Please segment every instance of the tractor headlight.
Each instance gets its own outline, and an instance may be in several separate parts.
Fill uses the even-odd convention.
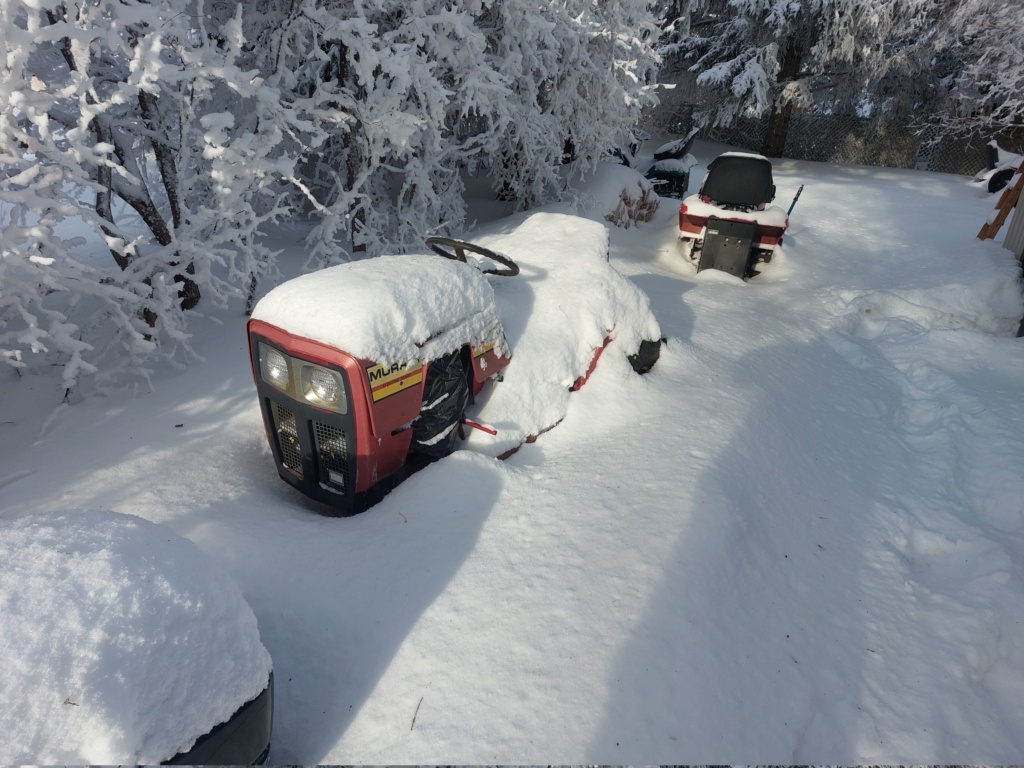
[[[343,382],[338,374],[323,367],[311,365],[303,365],[300,374],[300,384],[302,396],[313,405],[341,413],[345,413],[347,409],[347,401]]]
[[[341,373],[299,358],[292,357],[261,341],[258,346],[260,373],[263,380],[293,398],[305,401],[316,407],[343,414],[347,412],[347,399],[344,381]]]
[[[272,385],[284,391],[288,390],[290,382],[290,375],[287,357],[275,349],[260,342],[259,351],[261,372],[263,379]]]

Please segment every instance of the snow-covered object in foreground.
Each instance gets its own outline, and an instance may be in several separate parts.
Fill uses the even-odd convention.
[[[251,364],[267,433],[280,476],[305,494],[329,505],[334,514],[352,514],[366,507],[418,465],[448,454],[458,446],[459,431],[471,430],[467,445],[493,455],[503,454],[558,423],[565,416],[569,390],[581,386],[612,339],[641,373],[654,364],[661,334],[645,295],[608,264],[608,232],[603,224],[565,214],[537,213],[523,219],[510,231],[460,245],[497,260],[503,254],[519,265],[519,276],[488,279],[471,265],[430,255],[380,257],[303,276],[277,287],[257,305],[248,327]],[[505,380],[487,392],[483,385],[501,372]]]
[[[164,527],[139,518],[110,512],[72,511],[61,513],[33,514],[0,523],[0,703],[0,762],[11,764],[137,764],[162,762],[184,751],[267,689],[272,660],[261,642],[255,617],[236,586],[191,543]]]
[[[758,262],[769,262],[788,225],[788,217],[783,209],[770,204],[775,195],[771,163],[766,157],[752,153],[725,152],[712,161],[698,193],[685,199],[679,209],[680,244],[683,254],[697,265],[699,271],[708,268],[720,269],[742,278],[753,276]]]
[[[991,194],[1003,190],[1011,181],[1024,162],[1024,156],[1004,150],[994,141],[990,141],[987,146],[989,155],[989,166],[975,175],[973,181]]]
[[[673,159],[683,159],[689,155],[699,128],[694,128],[683,137],[663,144],[656,149],[653,154],[653,158],[655,162]]]
[[[353,514],[368,505],[393,482],[399,481],[412,448],[425,460],[438,458],[453,450],[458,424],[469,398],[508,363],[508,351],[489,282],[474,266],[433,255],[382,256],[301,276],[277,287],[258,303],[248,324],[250,358],[264,422],[280,476],[305,494],[329,505],[336,514]]]
[[[645,174],[645,178],[654,182],[660,195],[678,198],[682,198],[688,190],[690,171],[698,162],[692,155],[688,154],[680,158],[669,158],[655,161]]]
[[[686,136],[661,145],[653,154],[654,162],[644,175],[655,182],[659,194],[682,199],[688,190],[690,171],[698,162],[690,152],[699,129],[694,127]]]

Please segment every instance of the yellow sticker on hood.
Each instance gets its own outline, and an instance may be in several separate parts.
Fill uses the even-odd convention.
[[[416,364],[403,366],[397,363],[389,366],[381,365],[368,366],[366,370],[370,386],[372,401],[376,402],[402,391],[406,390],[422,381],[422,364]]]

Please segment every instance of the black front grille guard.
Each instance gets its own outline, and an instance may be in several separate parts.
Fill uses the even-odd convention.
[[[345,414],[327,411],[294,399],[262,380],[258,363],[255,368],[257,391],[264,422],[279,475],[305,495],[330,506],[340,515],[353,514],[361,508],[355,492],[356,476],[356,433],[351,396],[352,388],[343,369],[335,366],[324,366],[338,373],[345,384],[347,406]],[[290,354],[265,338],[253,335],[250,340],[252,359],[258,361],[258,342]]]

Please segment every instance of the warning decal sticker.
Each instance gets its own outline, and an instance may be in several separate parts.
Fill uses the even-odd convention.
[[[406,390],[422,381],[422,364],[417,364],[406,366],[394,364],[389,366],[378,365],[368,366],[366,370],[370,386],[372,399],[375,403],[399,392]]]
[[[478,347],[473,348],[473,358],[479,357],[494,349],[496,346],[496,342],[491,342]]]

